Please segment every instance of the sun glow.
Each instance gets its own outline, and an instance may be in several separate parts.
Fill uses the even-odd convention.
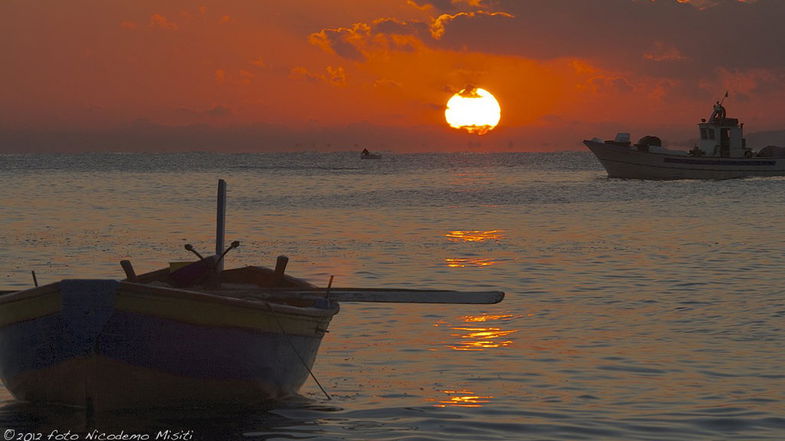
[[[485,89],[470,86],[451,96],[447,103],[445,113],[445,117],[448,124],[453,128],[466,130],[468,132],[473,134],[482,135],[495,128],[500,119],[500,105],[494,96]]]

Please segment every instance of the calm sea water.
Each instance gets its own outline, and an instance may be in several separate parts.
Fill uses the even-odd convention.
[[[225,178],[229,184],[228,240],[241,240],[242,247],[228,257],[227,265],[272,264],[279,253],[290,256],[288,272],[324,286],[333,274],[336,286],[502,289],[508,296],[498,306],[345,304],[324,340],[313,371],[333,399],[327,400],[311,379],[302,389],[303,399],[266,409],[139,411],[89,417],[76,410],[15,404],[6,390],[0,390],[0,429],[34,432],[97,430],[108,434],[190,430],[194,439],[239,440],[306,439],[332,440],[785,440],[785,178],[665,182],[610,180],[592,156],[582,153],[385,155],[381,160],[360,161],[356,153],[244,154],[165,154],[0,155],[0,288],[31,287],[31,269],[43,283],[70,277],[123,278],[119,260],[131,259],[139,273],[190,257],[182,246],[188,242],[205,251],[212,247],[216,179]]]

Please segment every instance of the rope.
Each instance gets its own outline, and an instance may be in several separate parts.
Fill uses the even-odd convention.
[[[310,368],[302,357],[297,350],[294,344],[289,337],[279,319],[269,303],[267,303],[268,309],[273,313],[273,317],[282,333],[285,336],[286,340],[301,363],[303,365],[322,392],[326,396],[327,400],[332,400],[331,396],[327,392],[323,387],[314,374]]]

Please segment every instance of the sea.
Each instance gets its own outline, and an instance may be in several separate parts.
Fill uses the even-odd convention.
[[[139,273],[191,258],[186,242],[205,254],[214,249],[216,184],[222,178],[228,184],[227,243],[237,239],[242,245],[227,255],[227,267],[246,265],[274,266],[277,255],[289,256],[288,273],[325,287],[333,276],[333,287],[385,287],[505,291],[505,300],[494,305],[343,303],[322,343],[313,371],[324,391],[310,378],[296,398],[260,408],[217,409],[186,402],[182,409],[147,409],[92,415],[78,409],[32,405],[15,401],[8,391],[0,388],[0,427],[6,440],[60,439],[279,440],[785,440],[785,177],[756,178],[721,181],[651,181],[610,179],[589,152],[396,154],[384,152],[379,160],[361,160],[357,152],[232,154],[196,153],[2,154],[0,162],[0,290],[33,287],[32,271],[41,284],[68,278],[124,278],[119,261],[130,259]]]

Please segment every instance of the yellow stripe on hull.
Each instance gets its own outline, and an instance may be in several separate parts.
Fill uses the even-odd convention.
[[[55,283],[42,287],[7,295],[0,307],[0,327],[57,313],[61,310],[62,299]]]
[[[277,333],[284,332],[292,335],[319,336],[323,334],[336,310],[311,308],[292,307],[260,301],[249,301],[189,291],[143,285],[122,283],[117,293],[115,306],[118,310],[143,314],[198,325],[243,328],[259,331]],[[0,327],[59,313],[62,309],[62,297],[58,289],[58,282],[48,285],[4,296],[0,310]]]
[[[318,337],[323,335],[336,311],[332,310],[321,310],[314,308],[299,308],[276,305],[265,302],[240,300],[181,290],[163,289],[155,289],[147,286],[141,287],[122,285],[117,294],[116,306],[118,310],[153,316],[196,325],[239,328],[244,328],[256,331]]]

